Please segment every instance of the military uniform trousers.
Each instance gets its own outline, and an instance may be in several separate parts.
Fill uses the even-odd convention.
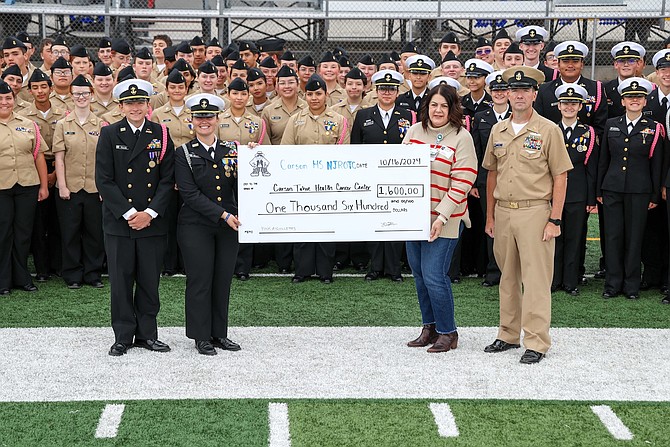
[[[185,298],[186,320],[186,337],[197,340],[208,340],[212,337],[227,338],[230,288],[238,251],[238,234],[226,224],[222,220],[218,226],[206,225],[179,224],[177,234],[185,265],[187,277]]]
[[[183,271],[183,258],[178,246],[177,235],[177,223],[179,211],[183,203],[179,193],[175,188],[171,194],[169,203],[166,212],[165,218],[168,222],[168,230],[166,252],[165,254],[163,270],[172,274]]]
[[[668,267],[668,235],[667,204],[665,201],[660,201],[657,207],[648,211],[647,222],[643,240],[642,261],[644,267],[642,278],[649,286],[656,287],[667,285]]]
[[[361,269],[365,267],[370,260],[370,255],[368,252],[369,243],[361,242],[338,242],[336,245],[336,251],[335,260],[338,265],[340,264],[344,267],[349,265],[351,263],[354,268]],[[382,250],[382,257],[384,252]]]
[[[369,272],[381,272],[386,275],[397,276],[401,276],[402,260],[402,255],[405,250],[405,242],[401,241],[372,241],[366,243],[370,256]]]
[[[100,280],[105,256],[104,240],[102,224],[102,206],[98,192],[90,193],[83,190],[70,194],[70,200],[63,200],[58,196],[56,200],[56,206],[61,229],[62,243],[62,277],[66,283],[79,282],[89,283]]]
[[[337,243],[325,242],[320,242],[316,243],[310,242],[293,243],[293,255],[295,267],[295,276],[310,277],[315,273],[321,278],[332,278],[333,274],[333,268],[335,261],[336,247]]]
[[[61,250],[61,239],[59,222],[56,207],[56,196],[58,196],[58,191],[54,186],[49,189],[49,196],[45,201],[38,202],[35,215],[31,244],[31,250],[36,272],[42,274],[47,274],[51,272],[60,274],[62,257]],[[50,175],[54,170],[53,159],[46,159],[48,172]]]
[[[586,201],[579,201],[564,204],[562,217],[561,234],[555,241],[554,272],[552,286],[557,288],[562,286],[571,290],[577,288],[581,274],[580,269],[581,265],[581,252],[582,248],[585,244],[586,234],[583,230],[585,224],[587,220],[586,207]]]
[[[495,257],[502,273],[499,287],[500,301],[500,325],[497,338],[509,343],[519,343],[522,328],[524,332],[524,346],[529,349],[544,353],[550,348],[551,342],[549,331],[551,320],[551,285],[553,273],[554,239],[546,242],[542,241],[544,229],[550,216],[551,208],[548,204],[515,209],[505,208],[497,204],[495,211],[495,226],[494,249]]]
[[[166,245],[166,236],[162,235],[133,238],[105,233],[105,244],[108,260],[108,266],[111,294],[111,307],[112,327],[114,331],[116,342],[127,344],[133,343],[133,336],[140,340],[158,339],[156,318],[160,307],[158,291],[161,268]]]
[[[0,190],[0,241],[0,289],[9,289],[13,286],[21,287],[32,283],[32,278],[28,270],[27,261],[29,255],[31,238],[38,196],[39,186],[22,186],[17,183],[10,188]]]
[[[606,266],[605,291],[617,293],[622,292],[626,295],[638,294],[641,280],[641,265],[642,245],[651,194],[645,193],[622,193],[605,190],[602,191],[604,213],[607,222],[606,241]]]

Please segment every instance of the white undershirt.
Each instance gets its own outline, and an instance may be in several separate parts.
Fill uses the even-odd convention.
[[[519,135],[517,134],[526,126],[527,122],[518,124],[514,122],[511,122],[515,135]]]
[[[178,116],[182,111],[184,107],[185,106],[173,106],[172,108],[175,114],[176,115]]]

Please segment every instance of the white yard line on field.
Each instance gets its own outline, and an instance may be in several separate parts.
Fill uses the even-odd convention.
[[[434,417],[440,437],[446,438],[457,437],[459,436],[459,431],[454,417],[448,404],[446,403],[430,403],[429,407]]]
[[[119,425],[120,425],[125,406],[124,404],[107,404],[101,414],[95,434],[95,438],[114,438],[117,436]]]
[[[269,403],[268,409],[269,427],[269,447],[290,447],[291,445],[289,423],[288,407],[286,403]]]
[[[0,328],[0,401],[122,401],[148,399],[268,399],[274,401],[305,398],[322,399],[494,399],[616,401],[670,401],[670,380],[659,380],[659,371],[670,371],[670,357],[658,354],[658,347],[667,345],[670,329],[576,329],[564,328],[552,329],[553,344],[546,358],[536,365],[519,364],[522,348],[495,354],[485,354],[482,349],[496,338],[497,328],[460,327],[459,348],[448,353],[430,354],[423,348],[408,348],[405,343],[417,336],[419,327],[234,327],[229,330],[230,337],[243,346],[240,352],[221,351],[214,357],[200,356],[180,326],[159,329],[159,338],[173,347],[169,353],[155,353],[135,347],[122,357],[111,357],[107,353],[113,341],[112,328]]]
[[[597,406],[591,406],[591,410],[595,413],[613,437],[617,440],[633,440],[633,435],[626,425],[622,422],[613,410],[607,405],[599,405]]]

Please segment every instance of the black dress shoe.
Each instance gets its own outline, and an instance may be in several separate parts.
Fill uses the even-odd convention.
[[[217,355],[217,353],[213,345],[210,341],[204,340],[196,340],[195,343],[196,348],[199,353],[203,355],[214,356],[212,355]]]
[[[381,275],[380,272],[373,271],[366,274],[364,279],[367,281],[373,281],[379,279],[380,275]]]
[[[104,286],[101,280],[97,279],[99,280],[94,280],[88,283],[91,287],[96,288],[103,288]]]
[[[520,363],[527,364],[532,364],[539,363],[545,356],[545,354],[530,349],[526,349],[520,360]]]
[[[506,351],[512,349],[516,349],[520,347],[520,344],[511,344],[497,338],[493,343],[489,345],[484,348],[484,352],[489,353],[501,352]]]
[[[614,298],[618,296],[620,294],[617,292],[610,291],[606,291],[602,293],[602,297],[608,299]]]
[[[11,291],[9,288],[3,288],[1,289],[0,290],[0,296],[5,296],[10,295]]]
[[[404,280],[402,276],[400,275],[390,275],[390,277],[391,281],[396,282],[403,282]]]
[[[336,261],[333,267],[333,269],[334,271],[341,270],[345,267],[344,266],[342,262]]]
[[[367,267],[366,264],[362,263],[357,263],[354,268],[358,271],[360,272],[365,271],[366,267]]]
[[[35,279],[38,282],[45,282],[49,280],[50,275],[46,273],[37,273]]]
[[[663,285],[660,289],[660,293],[667,296],[669,294],[669,290],[667,285]]]
[[[82,285],[80,282],[69,282],[68,284],[67,282],[67,287],[72,290],[81,289]]]
[[[297,275],[295,275],[292,279],[292,283],[301,283],[305,281],[306,279],[305,277]]]
[[[494,282],[487,280],[484,281],[480,284],[485,287],[493,287],[499,284],[499,282]]]
[[[579,295],[579,291],[578,288],[567,288],[568,287],[564,288],[564,290],[565,292],[572,296],[577,296]]]
[[[333,282],[333,278],[331,277],[321,277],[320,280],[322,283],[327,284],[331,284]]]
[[[38,291],[38,289],[33,283],[29,283],[29,284],[22,286],[21,289],[26,292],[34,292]]]
[[[214,337],[211,341],[212,345],[221,349],[231,351],[240,351],[241,349],[240,345],[234,342],[227,338]]]
[[[585,276],[581,276],[581,278],[579,280],[579,285],[585,286],[588,285],[588,280]]]
[[[236,275],[239,280],[242,281],[246,281],[249,279],[249,275],[245,273],[237,273]]]
[[[606,275],[606,271],[607,270],[603,269],[598,271],[594,274],[594,278],[599,279],[604,279]]]
[[[662,304],[670,304],[670,298],[669,296],[665,296],[661,301]],[[1,295],[1,290],[0,293]]]
[[[136,347],[141,347],[151,351],[160,352],[168,352],[172,349],[168,345],[158,340],[150,340],[152,339],[146,340],[136,339],[134,345]]]
[[[627,294],[627,299],[632,300],[638,300],[640,298],[639,294],[634,293],[632,294]]]
[[[120,356],[126,353],[130,346],[124,343],[116,342],[111,347],[109,351],[109,355],[112,356]]]

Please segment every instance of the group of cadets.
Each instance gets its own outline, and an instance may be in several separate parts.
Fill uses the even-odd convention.
[[[589,48],[580,42],[545,43],[549,33],[538,25],[518,29],[513,38],[502,28],[491,39],[478,38],[473,59],[464,60],[458,37],[450,31],[438,42],[436,62],[408,41],[400,50],[376,57],[366,53],[354,63],[343,47],[325,52],[317,62],[311,55],[297,56],[278,38],[220,44],[215,37],[206,43],[199,37],[176,44],[166,35],[155,35],[152,47],[134,51],[124,39],[101,38],[95,58],[81,45],[71,45],[61,36],[35,44],[27,34],[7,37],[2,44],[0,93],[14,96],[13,110],[0,113],[0,121],[2,172],[15,172],[0,179],[1,237],[0,294],[9,294],[11,289],[38,290],[27,272],[27,253],[33,253],[37,282],[46,281],[52,273],[60,275],[73,290],[87,284],[100,288],[105,257],[98,192],[95,181],[95,149],[101,128],[124,118],[112,93],[116,84],[136,78],[152,85],[148,119],[167,127],[176,148],[195,138],[187,98],[204,92],[222,98],[225,108],[218,121],[218,138],[240,144],[398,144],[416,121],[428,88],[443,82],[455,87],[462,99],[465,128],[472,133],[479,160],[479,174],[467,200],[474,226],[465,232],[453,260],[450,276],[457,283],[462,272],[482,274],[484,287],[496,286],[501,276],[492,253],[492,241],[483,231],[486,208],[486,170],[480,166],[493,125],[510,117],[507,86],[501,70],[522,65],[539,69],[545,76],[534,105],[536,112],[559,125],[574,168],[570,173],[561,236],[557,242],[553,288],[577,296],[584,277],[587,219],[597,209],[600,216],[601,262],[596,277],[605,278],[604,298],[624,295],[634,300],[647,287],[659,288],[668,304],[668,212],[665,188],[670,185],[666,127],[670,84],[670,49],[659,50],[651,59],[655,72],[643,79],[646,52],[642,45],[623,41],[611,49],[616,77],[608,82],[589,79],[582,74]],[[248,280],[251,270],[274,259],[281,273],[295,272],[292,281],[301,282],[316,274],[325,284],[332,281],[333,271],[351,265],[371,281],[386,277],[399,282],[405,257],[402,242],[240,245],[235,271],[237,279]],[[176,189],[172,192],[165,216],[169,230],[163,273],[169,276],[184,270],[175,234],[181,199]],[[15,159],[20,133],[32,136],[35,168],[23,166]],[[31,61],[39,59],[44,63],[37,69]]]

